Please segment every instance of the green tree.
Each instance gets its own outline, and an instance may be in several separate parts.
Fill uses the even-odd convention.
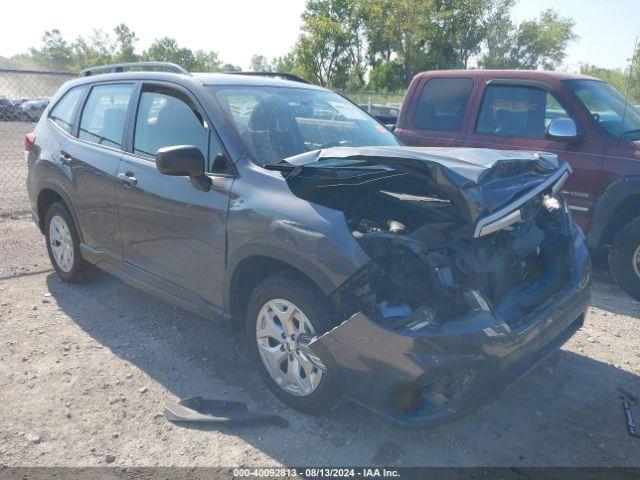
[[[220,68],[220,71],[225,72],[239,72],[243,70],[240,66],[228,63],[224,63]]]
[[[154,41],[149,48],[143,55],[144,59],[148,61],[160,61],[171,62],[181,66],[188,70],[193,70],[196,65],[196,59],[194,54],[189,48],[180,47],[175,39],[170,37],[162,37]]]
[[[318,84],[338,88],[362,86],[366,69],[365,58],[365,40],[363,34],[362,16],[360,10],[361,2],[352,0],[308,0],[305,11],[302,16],[303,21],[302,32],[294,49],[295,67],[296,73]]]
[[[482,42],[489,36],[497,22],[509,14],[515,0],[434,0],[432,5],[433,13],[434,27],[429,30],[426,46],[428,58],[435,68],[441,69],[452,68],[467,68],[471,57],[480,53]]]
[[[493,29],[497,19],[508,16],[515,0],[362,0],[363,18],[368,46],[368,61],[371,68],[369,82],[371,87],[395,90],[405,87],[417,72],[429,69],[467,68],[471,58],[479,54],[482,43]],[[402,76],[398,76],[398,67],[402,66]]]
[[[273,71],[283,73],[296,73],[296,58],[295,53],[292,51],[282,56],[273,58],[271,63]]]
[[[262,55],[252,55],[250,63],[250,70],[256,72],[271,72],[273,69],[272,65],[268,61],[266,57]]]
[[[122,23],[113,28],[116,35],[116,51],[117,49],[116,60],[119,62],[133,62],[137,61],[139,57],[135,53],[135,46],[139,38],[135,34],[126,24]]]
[[[369,47],[368,56],[369,63],[375,70],[382,63],[389,62],[394,59],[402,68],[402,85],[386,85],[386,88],[392,90],[408,84],[415,73],[422,69],[425,63],[424,47],[430,35],[434,25],[434,15],[433,2],[429,0],[363,0],[363,19],[365,27],[365,33]],[[396,78],[387,74],[386,78]]]
[[[221,70],[221,62],[218,53],[215,51],[211,51],[197,50],[194,54],[195,61],[194,70],[204,72],[217,72]]]
[[[49,31],[46,31],[42,37],[43,46],[40,50],[33,48],[30,51],[31,55],[35,60],[43,63],[49,68],[63,70],[68,70],[72,65],[73,51],[72,47],[62,36],[61,31],[57,29],[53,29]]]
[[[562,17],[555,11],[550,9],[542,12],[539,18],[534,20],[528,20],[516,25],[507,17],[502,17],[488,37],[486,43],[486,53],[480,58],[479,65],[484,68],[551,69],[557,68],[565,58],[567,45],[578,38],[573,30],[575,23],[572,19]]]
[[[640,104],[640,46],[638,46],[635,53],[628,66],[624,69],[607,69],[587,64],[581,66],[581,74],[588,75],[603,80],[610,84],[625,96],[628,93],[630,101],[635,104]]]

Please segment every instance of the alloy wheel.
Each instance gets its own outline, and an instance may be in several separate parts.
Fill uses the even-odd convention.
[[[320,383],[323,373],[308,357],[300,348],[299,343],[300,335],[307,336],[315,336],[315,330],[306,315],[292,302],[282,299],[274,299],[265,303],[259,311],[256,326],[256,337],[259,354],[265,368],[273,380],[285,391],[296,396],[307,396],[313,393]]]
[[[72,237],[69,227],[64,219],[60,215],[56,215],[51,218],[49,225],[49,240],[53,258],[57,265],[63,272],[68,273],[73,269],[74,263],[74,250]]]

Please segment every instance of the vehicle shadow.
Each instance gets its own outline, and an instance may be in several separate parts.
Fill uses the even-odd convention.
[[[620,288],[613,280],[606,277],[598,277],[593,279],[592,290],[592,298],[591,305],[596,308],[620,315],[624,315],[638,319],[640,319],[640,303],[629,296],[624,292]]]
[[[233,332],[222,323],[207,321],[131,288],[110,275],[102,273],[83,285],[66,285],[52,273],[46,279],[49,290],[59,306],[82,330],[121,359],[138,368],[169,392],[160,402],[197,395],[205,397],[249,402],[250,410],[280,414],[290,422],[290,427],[213,425],[196,427],[200,430],[217,430],[240,438],[270,457],[288,466],[313,465],[394,465],[398,466],[445,465],[599,465],[610,461],[602,452],[628,452],[630,439],[627,435],[619,399],[618,386],[640,395],[639,376],[565,349],[558,352],[493,402],[466,418],[434,428],[408,429],[398,427],[358,406],[344,402],[331,412],[319,417],[309,417],[287,408],[268,393],[248,356],[241,334]],[[618,464],[630,465],[640,461],[638,454],[619,458]],[[182,431],[193,426],[175,426]]]

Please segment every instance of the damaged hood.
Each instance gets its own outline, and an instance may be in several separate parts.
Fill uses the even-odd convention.
[[[566,178],[570,170],[568,164],[559,167],[556,154],[525,151],[504,151],[488,149],[399,147],[338,147],[311,151],[287,158],[283,161],[298,168],[313,167],[317,172],[310,178],[306,178],[306,188],[312,187],[315,180],[320,187],[330,185],[333,177],[337,183],[343,181],[340,175],[332,175],[331,170],[347,168],[352,171],[360,166],[378,165],[382,168],[389,168],[423,179],[449,198],[458,208],[463,220],[474,225],[483,217],[494,216],[518,200],[554,186],[554,193],[559,189],[554,185],[562,178]],[[320,171],[328,172],[323,176]]]

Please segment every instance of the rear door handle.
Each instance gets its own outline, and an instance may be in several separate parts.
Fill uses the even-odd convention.
[[[66,165],[70,165],[72,163],[73,159],[73,157],[68,153],[64,151],[60,151],[60,155],[59,157],[61,162]]]
[[[134,175],[132,171],[128,171],[125,173],[120,173],[119,172],[118,177],[125,185],[129,186],[133,186],[137,184],[137,180]]]

